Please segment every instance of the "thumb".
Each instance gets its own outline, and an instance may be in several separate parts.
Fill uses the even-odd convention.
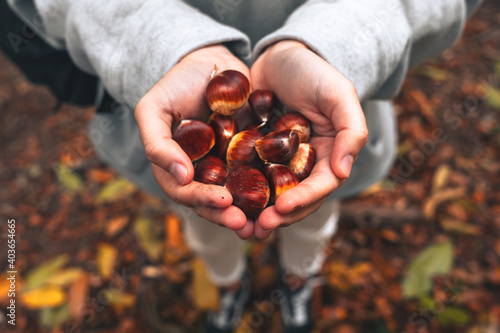
[[[135,112],[135,116],[144,146],[147,158],[154,164],[162,168],[174,177],[180,186],[190,183],[193,179],[194,173],[193,165],[190,159],[177,142],[172,139],[172,130],[173,114],[172,110],[164,110],[152,101],[143,98],[137,105]]]

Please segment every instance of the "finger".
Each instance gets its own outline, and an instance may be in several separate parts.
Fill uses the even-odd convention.
[[[337,92],[325,91],[321,104],[335,128],[336,132],[335,140],[332,148],[331,159],[331,166],[336,176],[342,179],[347,178],[350,174],[354,162],[363,146],[366,144],[368,137],[368,130],[366,124],[366,120],[355,89],[353,85],[344,78],[344,83]]]
[[[228,206],[230,207],[222,208],[196,207],[193,209],[197,214],[211,222],[224,226],[232,230],[237,231],[242,231],[243,236],[248,231],[247,224],[247,219],[245,215],[241,210],[234,206]],[[251,231],[253,233],[253,226]],[[243,229],[247,228],[247,230]]]
[[[309,206],[321,199],[329,195],[341,185],[342,181],[334,175],[330,166],[330,160],[327,155],[316,163],[310,175],[296,186],[286,191],[279,196],[275,203],[275,209],[281,214],[288,214],[303,207]]]
[[[194,181],[186,185],[182,186],[175,181],[174,177],[160,167],[152,164],[154,176],[162,189],[171,199],[180,204],[190,207],[207,207],[224,208],[230,206],[232,202],[232,196],[224,187],[215,185],[207,185]]]
[[[265,239],[269,237],[272,233],[272,230],[264,230],[260,224],[256,223],[255,224],[254,229],[254,233],[257,239]]]
[[[174,178],[178,185],[185,185],[192,181],[194,175],[194,171],[192,163],[188,156],[176,142],[172,138],[171,128],[173,119],[172,112],[168,107],[168,102],[164,105],[160,106],[146,98],[140,101],[137,106],[135,112],[135,117],[139,127],[140,133],[145,149],[147,158],[154,164],[169,172]]]
[[[248,220],[244,227],[241,229],[234,232],[242,239],[247,239],[251,237],[254,233],[254,223],[255,222]]]
[[[325,197],[303,208],[297,210],[289,214],[282,214],[277,211],[276,206],[272,206],[267,208],[259,217],[255,222],[256,224],[255,229],[257,233],[257,228],[261,228],[265,231],[273,230],[279,227],[285,227],[302,220],[314,212],[326,201],[327,197]]]

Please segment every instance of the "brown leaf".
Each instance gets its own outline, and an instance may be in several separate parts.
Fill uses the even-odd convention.
[[[90,282],[90,278],[88,273],[84,272],[78,279],[73,282],[69,289],[68,296],[68,304],[70,313],[72,318],[80,322],[82,319],[82,312],[84,309],[85,302],[88,296],[89,286]]]
[[[97,258],[96,258],[98,270],[101,276],[104,280],[108,280],[111,276],[115,265],[118,254],[117,249],[113,246],[109,244],[105,243],[100,243],[97,248]]]
[[[441,191],[435,193],[424,202],[423,211],[424,215],[427,219],[431,219],[435,216],[435,212],[438,205],[446,201],[459,198],[464,196],[465,192],[464,188],[458,187],[460,188],[453,188],[445,189]]]
[[[448,165],[444,164],[443,164],[438,167],[438,168],[434,174],[434,175],[432,183],[432,192],[434,193],[441,189],[447,182],[449,178],[451,169]]]
[[[129,221],[130,220],[128,216],[118,216],[109,221],[107,225],[105,234],[109,237],[112,237],[119,233],[124,227],[126,227]]]

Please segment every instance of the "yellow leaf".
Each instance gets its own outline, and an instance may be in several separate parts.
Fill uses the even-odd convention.
[[[108,293],[110,304],[118,308],[126,308],[131,307],[135,305],[136,298],[135,295],[131,294],[109,290],[108,289]]]
[[[204,263],[202,262],[200,258],[195,258],[192,263],[193,267],[193,274],[192,283],[194,302],[195,306],[200,310],[205,311],[213,311],[217,310],[219,302],[219,295],[218,288],[209,280]]]
[[[442,188],[447,182],[449,178],[450,172],[451,170],[449,166],[445,164],[439,166],[434,175],[432,183],[432,192],[436,192]]]
[[[437,206],[443,202],[462,197],[466,194],[464,188],[457,187],[459,188],[453,188],[445,189],[441,191],[435,193],[425,201],[423,209],[424,216],[428,219],[430,219],[434,217]]]
[[[100,243],[97,248],[97,266],[100,274],[103,279],[107,280],[111,277],[118,253],[115,247],[109,244],[105,243]]]
[[[153,221],[147,218],[143,217],[138,217],[134,223],[134,232],[137,238],[138,238],[139,244],[150,260],[157,262],[160,257],[163,248],[162,246],[162,242],[157,232],[155,232],[155,226]]]
[[[26,283],[23,290],[28,290],[36,288],[44,284],[69,261],[70,257],[66,254],[63,254],[41,264],[36,267],[29,272],[26,278]]]
[[[100,203],[104,203],[119,200],[128,196],[136,191],[136,187],[130,182],[124,178],[119,178],[105,185],[97,195],[96,202]]]
[[[60,286],[54,285],[46,285],[39,288],[31,290],[22,294],[21,295],[21,302],[29,309],[35,310],[44,308],[57,307],[63,304],[66,300],[66,294]]]
[[[81,268],[69,268],[57,272],[47,280],[46,284],[52,284],[62,286],[67,286],[80,277],[81,277],[84,272]]]
[[[79,175],[72,171],[72,169],[66,165],[61,163],[56,162],[53,166],[57,177],[61,185],[67,190],[73,192],[80,192],[83,187],[83,183]]]

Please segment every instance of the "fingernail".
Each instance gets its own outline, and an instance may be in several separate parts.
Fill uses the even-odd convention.
[[[181,164],[177,162],[174,162],[170,167],[169,172],[176,180],[180,185],[184,185],[186,181],[187,175],[187,168]]]
[[[343,157],[340,164],[340,167],[345,176],[345,178],[349,177],[352,167],[354,159],[355,158],[351,155],[347,155]]]

